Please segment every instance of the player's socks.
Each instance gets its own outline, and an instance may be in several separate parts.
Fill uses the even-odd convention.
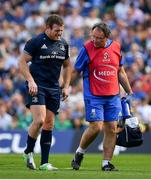
[[[36,141],[37,140],[28,135],[27,140],[27,146],[24,152],[26,153],[24,154],[27,154],[31,152],[33,152],[33,151]]]
[[[109,160],[103,160],[102,163],[102,167],[106,166],[107,164],[108,166]]]
[[[118,169],[112,164],[111,164],[109,160],[103,160],[102,163],[102,171],[118,171]]]
[[[42,130],[41,135],[40,143],[41,147],[41,165],[47,163],[48,163],[49,153],[51,145],[52,137],[52,131],[48,130]]]
[[[77,150],[76,151],[77,154],[78,152],[82,154],[84,154],[86,151],[86,149],[83,149],[79,146]]]

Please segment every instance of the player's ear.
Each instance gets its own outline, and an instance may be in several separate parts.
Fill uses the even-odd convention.
[[[49,30],[53,28],[49,25],[46,25],[46,29]]]

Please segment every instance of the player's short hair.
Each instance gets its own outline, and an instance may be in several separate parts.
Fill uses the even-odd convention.
[[[97,23],[93,25],[92,30],[92,31],[96,28],[97,28],[102,31],[103,31],[104,34],[107,39],[110,35],[111,33],[111,31],[107,25],[108,24],[106,24],[102,22],[101,23]]]
[[[60,25],[60,26],[64,25],[63,19],[58,15],[57,14],[53,14],[49,16],[46,20],[46,26],[52,27],[54,24]]]

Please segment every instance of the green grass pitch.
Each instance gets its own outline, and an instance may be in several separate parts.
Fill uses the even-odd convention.
[[[120,170],[117,172],[102,172],[100,166],[101,168],[101,161],[102,157],[101,154],[86,154],[83,162],[81,167],[79,171],[72,170],[70,166],[71,160],[73,156],[74,155],[68,154],[51,154],[50,157],[50,162],[55,166],[59,168],[59,170],[57,171],[51,171],[49,172],[37,170],[30,170],[26,168],[23,160],[22,155],[18,154],[19,155],[13,154],[1,154],[0,157],[0,178],[3,179],[151,179],[151,156],[149,155],[145,155],[139,154],[141,155],[129,154],[124,154],[117,156],[114,157],[112,161],[116,166]],[[40,162],[40,156],[35,154],[35,159],[37,167],[38,166]]]

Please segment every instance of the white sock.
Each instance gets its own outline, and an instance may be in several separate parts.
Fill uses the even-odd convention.
[[[83,149],[79,146],[77,150],[76,149],[76,153],[79,152],[83,154],[86,152],[86,149]]]
[[[102,163],[102,167],[105,167],[103,166],[108,165],[109,160],[103,160]]]

